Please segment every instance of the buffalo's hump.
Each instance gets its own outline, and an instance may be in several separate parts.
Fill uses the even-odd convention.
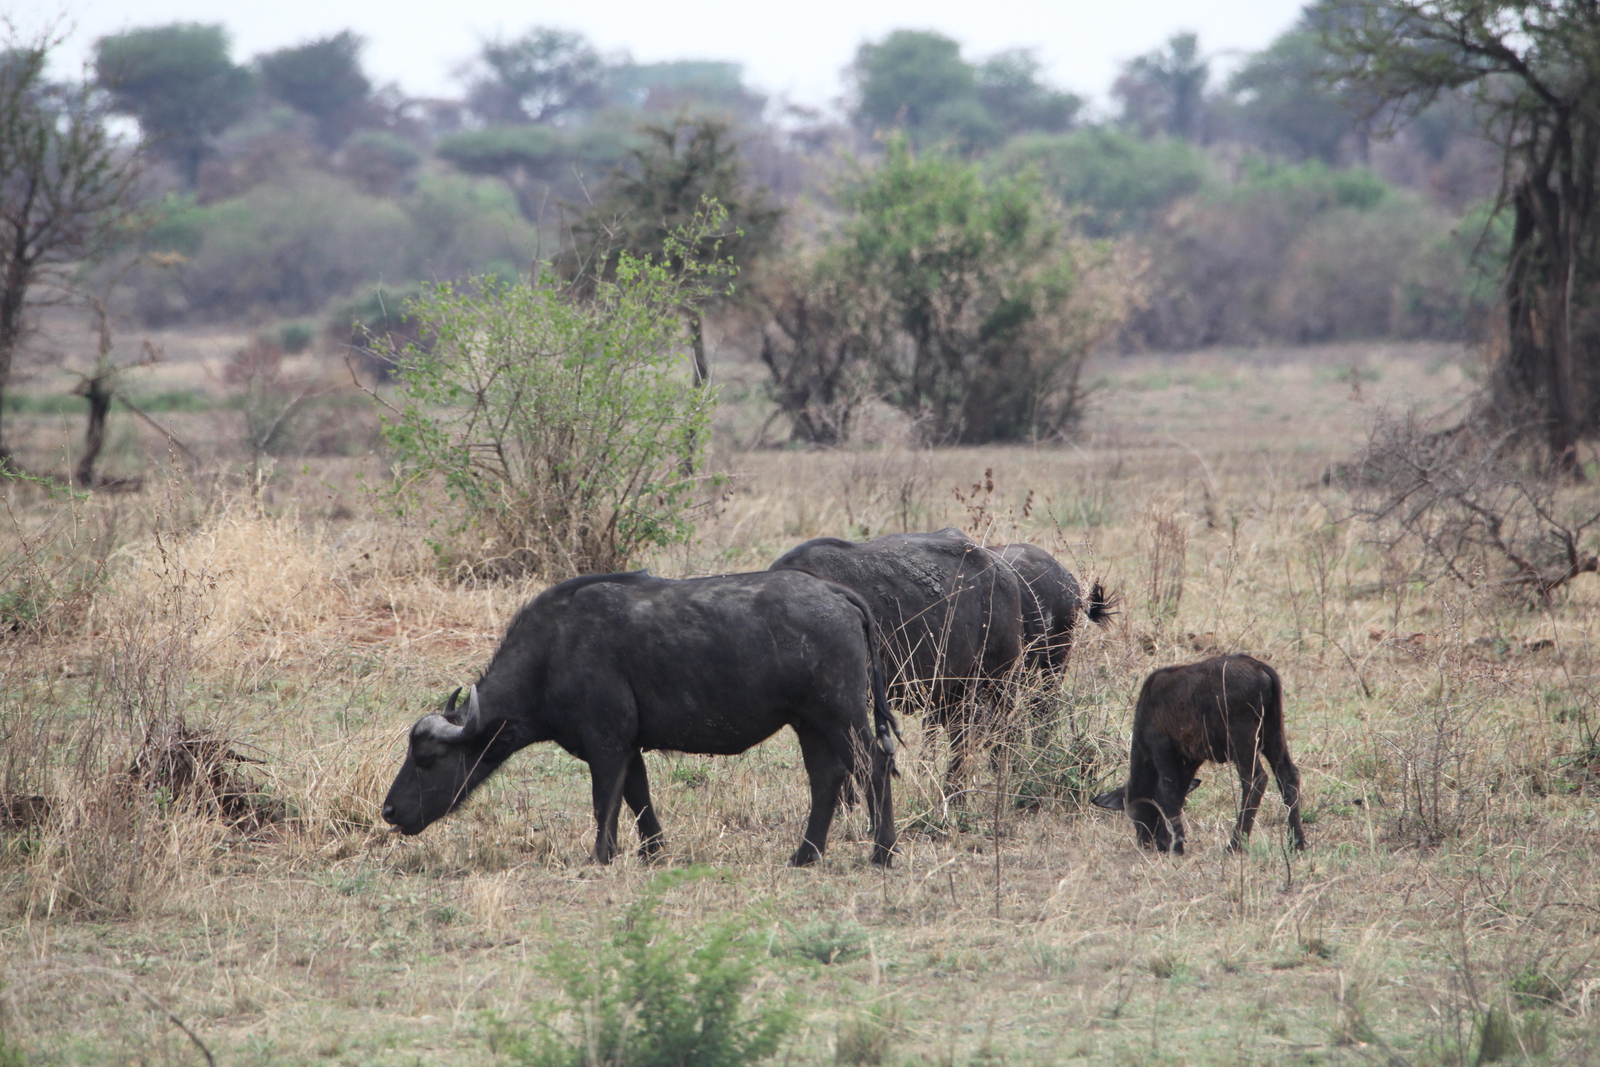
[[[1011,567],[952,527],[932,533],[894,534],[859,543],[833,538],[817,538],[795,547],[772,564],[771,570],[800,570],[846,586],[865,597],[876,617],[893,674],[900,683],[997,678],[1012,668],[1022,651],[1022,601],[1018,577]]]

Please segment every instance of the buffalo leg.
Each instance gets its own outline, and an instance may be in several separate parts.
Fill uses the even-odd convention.
[[[1300,776],[1297,767],[1289,755],[1286,744],[1280,737],[1270,740],[1264,747],[1283,798],[1289,810],[1288,820],[1295,848],[1303,851],[1307,846],[1302,824]]]
[[[1148,748],[1136,738],[1131,748],[1129,778],[1125,788],[1123,806],[1135,826],[1137,843],[1142,847],[1148,848],[1157,841],[1156,829],[1164,817],[1153,801],[1159,779],[1159,772]]]
[[[597,833],[593,856],[594,861],[599,864],[609,864],[616,852],[617,828],[622,796],[630,760],[627,755],[615,753],[591,756],[588,760],[591,772],[592,799],[597,826]]]
[[[872,852],[872,863],[883,866],[890,866],[896,842],[896,837],[891,786],[891,755],[875,740],[871,741],[870,776],[868,784],[868,811],[874,833],[874,844]]]
[[[651,802],[647,770],[642,752],[637,752],[629,762],[623,785],[623,798],[634,815],[640,839],[639,853],[642,858],[650,859],[659,853],[664,842],[662,829]]]
[[[1253,829],[1253,824],[1267,784],[1267,774],[1257,757],[1257,752],[1253,748],[1246,752],[1235,752],[1235,762],[1241,782],[1241,806],[1229,846],[1229,851],[1236,851],[1243,848]]]
[[[944,795],[947,807],[959,810],[964,806],[963,782],[965,775],[965,761],[971,738],[971,730],[964,717],[957,716],[949,717],[945,723],[949,747],[949,754]]]
[[[945,798],[947,807],[956,813],[965,810],[967,763],[982,740],[982,732],[980,721],[981,694],[967,693],[951,697],[938,719],[946,729],[950,751],[946,777]]]
[[[1198,764],[1185,761],[1169,773],[1163,773],[1160,777],[1154,798],[1158,817],[1155,829],[1156,849],[1178,855],[1184,854],[1185,830],[1182,814],[1189,786]]]
[[[1150,747],[1148,756],[1155,781],[1153,791],[1140,794],[1153,800],[1154,811],[1147,811],[1156,850],[1181,855],[1184,850],[1185,830],[1182,818],[1182,812],[1193,776],[1199,764],[1187,757],[1167,739],[1163,738]],[[1135,796],[1130,785],[1129,802]]]
[[[839,797],[848,769],[825,739],[813,730],[796,728],[810,785],[811,807],[804,838],[790,860],[790,866],[808,866],[823,854]]]

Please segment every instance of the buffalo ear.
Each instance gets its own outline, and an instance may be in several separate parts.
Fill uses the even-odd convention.
[[[1125,806],[1126,786],[1124,785],[1106,793],[1094,797],[1091,802],[1094,805],[1112,811],[1123,811]]]

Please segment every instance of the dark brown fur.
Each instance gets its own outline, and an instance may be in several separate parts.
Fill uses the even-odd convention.
[[[1271,666],[1244,654],[1229,654],[1194,663],[1157,669],[1145,679],[1134,713],[1128,784],[1095,798],[1094,804],[1113,810],[1126,810],[1134,823],[1140,845],[1182,854],[1184,841],[1182,809],[1196,770],[1206,761],[1235,763],[1241,782],[1243,800],[1228,848],[1238,850],[1249,836],[1268,780],[1257,753],[1266,756],[1289,810],[1289,825],[1295,848],[1306,848],[1301,816],[1300,775],[1289,753],[1285,735],[1281,678]]]

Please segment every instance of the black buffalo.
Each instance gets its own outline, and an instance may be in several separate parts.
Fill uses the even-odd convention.
[[[936,532],[893,534],[860,544],[831,537],[809,540],[780,557],[769,569],[803,571],[853,589],[866,600],[877,619],[887,665],[897,694],[925,700],[932,720],[950,732],[951,750],[947,787],[952,794],[959,786],[965,749],[972,729],[996,718],[1007,696],[1006,685],[1023,652],[1022,597],[1019,578],[1013,568],[953,527]]]
[[[1025,542],[987,547],[1017,573],[1020,582],[1025,663],[1033,670],[1058,677],[1064,674],[1074,640],[1078,615],[1085,605],[1078,581],[1050,552]],[[1096,582],[1091,588],[1087,605],[1087,619],[1104,626],[1111,617],[1111,606],[1101,585]]]
[[[1289,811],[1289,826],[1296,849],[1307,847],[1302,825],[1299,772],[1289,753],[1285,733],[1281,679],[1272,667],[1245,654],[1227,654],[1195,663],[1157,669],[1145,679],[1134,711],[1128,782],[1092,802],[1109,810],[1128,810],[1140,845],[1181,854],[1185,835],[1181,815],[1187,793],[1197,785],[1192,776],[1205,760],[1235,763],[1242,785],[1242,803],[1228,849],[1237,851],[1249,836],[1268,780],[1257,754],[1266,755]]]
[[[445,714],[424,715],[412,728],[407,756],[385,800],[383,818],[410,835],[450,812],[514,752],[532,743],[551,740],[589,764],[597,829],[594,860],[608,863],[616,852],[619,806],[624,800],[636,817],[643,856],[659,851],[663,834],[651,801],[643,750],[668,750],[705,754],[738,754],[789,726],[796,730],[810,783],[812,805],[804,838],[789,862],[800,867],[821,856],[843,786],[854,778],[865,778],[868,810],[874,830],[873,863],[889,864],[895,843],[890,782],[896,725],[887,706],[872,611],[853,591],[801,573],[758,573],[674,581],[637,573],[577,577],[550,588],[519,611],[460,714],[453,696]]]

